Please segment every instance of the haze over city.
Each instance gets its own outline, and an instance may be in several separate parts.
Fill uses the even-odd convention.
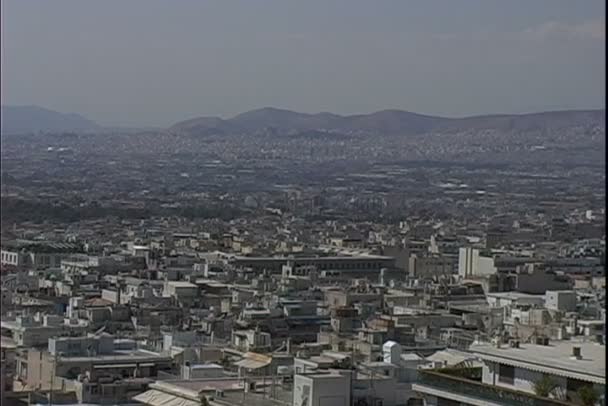
[[[200,116],[218,116],[228,118],[245,111],[267,106],[311,113],[326,111],[339,114],[369,113],[385,109],[399,109],[424,114],[454,117],[486,114],[539,112],[550,110],[603,108],[605,101],[605,2],[596,0],[579,2],[560,0],[523,1],[465,0],[453,4],[442,1],[389,1],[373,2],[356,0],[310,1],[185,1],[173,2],[150,0],[84,2],[76,0],[28,1],[7,0],[2,2],[2,104],[7,105],[37,105],[64,113],[77,113],[106,126],[167,127],[179,121]]]
[[[603,1],[521,0],[402,0],[68,1],[6,0],[2,2],[2,81],[0,115],[0,170],[1,406],[132,406],[606,406],[606,205],[605,6]]]

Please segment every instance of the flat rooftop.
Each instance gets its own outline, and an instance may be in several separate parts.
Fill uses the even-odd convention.
[[[314,257],[316,256],[298,257],[257,257],[235,256],[233,260],[242,261],[249,261],[253,262],[260,261],[277,261],[275,262],[292,261],[296,262],[299,261],[324,261],[369,260],[394,260],[394,257],[386,256],[372,255],[344,256],[322,256]]]
[[[186,380],[179,379],[173,380],[161,381],[162,385],[195,392],[198,393],[202,391],[214,391],[218,389],[229,391],[240,391],[241,395],[244,386],[245,378],[240,378],[236,377],[209,378],[205,378]],[[264,383],[264,377],[247,377],[247,382]],[[270,375],[266,379],[266,384],[270,384],[271,380]]]
[[[189,366],[192,368],[190,369],[201,370],[207,370],[207,369],[211,370],[215,370],[219,369],[223,370],[223,367],[217,364],[212,363],[210,364],[196,364]]]
[[[166,283],[170,286],[176,287],[179,288],[198,288],[198,286],[190,282],[184,281],[169,281]]]
[[[530,294],[518,292],[496,292],[494,293],[489,293],[485,296],[492,297],[502,298],[509,299],[518,299],[533,298],[544,299],[545,295],[541,294]]]
[[[85,356],[76,356],[62,355],[59,357],[63,360],[73,362],[88,362],[111,363],[132,364],[138,362],[149,362],[171,360],[171,357],[167,356],[162,356],[156,353],[140,350],[134,350],[136,351],[113,352],[115,353],[105,355]]]
[[[593,342],[567,341],[552,341],[549,345],[520,344],[520,348],[513,348],[503,345],[500,349],[490,344],[473,344],[469,350],[485,360],[499,362],[523,368],[586,380],[596,381],[604,384],[606,379],[605,358],[605,346]],[[582,359],[578,360],[571,356],[574,345],[580,347]]]
[[[291,389],[283,387],[280,385],[275,385],[273,390],[269,383],[270,379],[268,379],[266,383],[265,391],[254,393],[250,392],[243,395],[243,391],[229,391],[224,393],[224,397],[220,399],[234,405],[243,404],[250,406],[291,406],[293,403],[293,393]],[[272,391],[274,393],[272,397],[271,396]]]

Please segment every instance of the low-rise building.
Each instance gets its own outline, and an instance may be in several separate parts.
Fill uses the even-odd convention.
[[[469,349],[483,364],[482,370],[477,372],[463,369],[420,371],[420,381],[414,385],[415,390],[424,395],[427,405],[446,405],[450,404],[477,405],[532,404],[563,405],[574,404],[580,401],[582,390],[595,392],[599,401],[605,389],[605,347],[599,344],[570,341],[558,341],[547,345],[525,344],[518,342],[514,345],[498,344],[475,344]],[[551,383],[548,393],[541,393],[539,384],[543,379]]]

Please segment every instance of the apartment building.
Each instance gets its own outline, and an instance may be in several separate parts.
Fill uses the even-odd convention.
[[[471,346],[470,350],[483,364],[481,371],[463,370],[458,371],[441,369],[420,371],[420,380],[414,386],[416,391],[424,395],[427,405],[531,405],[564,405],[580,404],[584,391],[596,393],[598,403],[602,404],[605,387],[605,347],[599,343],[568,341],[561,341],[539,344],[526,344],[515,341],[504,343],[497,341],[493,343],[478,343]],[[551,382],[547,393],[542,393],[540,381]]]

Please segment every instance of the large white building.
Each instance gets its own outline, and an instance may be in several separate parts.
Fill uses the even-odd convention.
[[[458,273],[459,276],[464,279],[471,278],[482,277],[496,274],[497,270],[494,264],[494,258],[481,256],[478,249],[468,247],[466,248],[460,248],[459,252]]]

